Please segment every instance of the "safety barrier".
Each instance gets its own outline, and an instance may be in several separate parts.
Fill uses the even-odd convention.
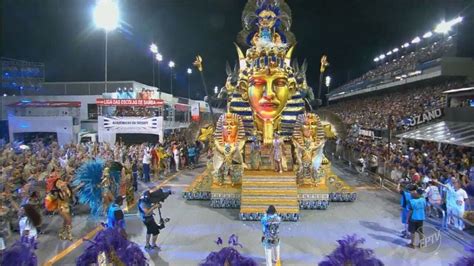
[[[398,171],[394,169],[382,160],[378,161],[377,167],[373,167],[367,166],[364,170],[358,161],[362,154],[356,150],[351,150],[341,145],[336,145],[335,141],[328,141],[325,146],[325,151],[326,157],[330,158],[332,162],[337,162],[342,163],[372,179],[381,188],[398,194],[398,181],[391,178],[392,171]],[[446,211],[439,206],[432,206],[442,215],[436,219],[431,219],[439,224],[442,229],[449,230],[458,234],[463,233],[447,222],[447,219],[456,218],[462,220],[464,224],[474,228],[474,223],[462,217],[460,217],[454,214],[447,214]]]

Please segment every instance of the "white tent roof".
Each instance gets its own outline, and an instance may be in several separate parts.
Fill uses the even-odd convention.
[[[443,143],[456,145],[463,146],[474,147],[474,122],[460,122],[445,121],[421,127],[417,129],[410,131],[397,135],[397,137],[407,139],[419,140]]]

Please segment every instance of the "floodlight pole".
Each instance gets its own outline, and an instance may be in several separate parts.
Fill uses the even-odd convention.
[[[105,88],[105,93],[107,93],[107,83],[108,79],[107,75],[108,69],[108,60],[107,56],[108,52],[108,31],[105,29],[104,28],[105,34],[105,71],[105,80],[104,84]]]

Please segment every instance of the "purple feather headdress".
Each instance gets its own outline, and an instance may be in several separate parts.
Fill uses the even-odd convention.
[[[138,245],[127,240],[120,232],[118,228],[108,228],[99,232],[91,243],[93,243],[88,247],[87,247],[81,256],[76,259],[76,266],[84,266],[97,263],[98,255],[103,252],[108,255],[113,254],[125,265],[134,265],[141,266],[147,265],[147,259]]]
[[[319,266],[334,266],[345,265],[364,266],[368,265],[373,266],[379,266],[384,265],[379,259],[375,258],[373,250],[360,247],[358,246],[365,242],[365,239],[359,238],[355,234],[346,236],[342,239],[337,241],[339,245],[330,255],[326,256],[326,260],[319,263]]]
[[[258,266],[257,262],[251,258],[241,255],[234,247],[238,246],[242,248],[243,247],[238,241],[238,236],[233,234],[229,237],[228,244],[231,246],[225,247],[220,250],[216,252],[212,252],[208,255],[204,261],[199,264],[201,266],[230,265],[247,266]],[[219,236],[217,240],[218,241],[214,241],[217,245],[221,245],[223,241]]]
[[[13,265],[30,266],[34,266],[38,265],[38,260],[34,250],[37,249],[37,243],[34,238],[30,238],[23,236],[20,240],[16,242],[10,247],[5,251],[1,265]]]
[[[455,266],[469,266],[474,265],[474,242],[470,243],[472,244],[466,246],[465,249],[468,254],[469,255],[464,256],[460,258],[453,264],[450,265]]]

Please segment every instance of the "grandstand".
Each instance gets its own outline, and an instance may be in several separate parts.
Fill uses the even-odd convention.
[[[25,60],[19,60],[8,58],[3,58],[3,56],[0,60],[1,74],[1,82],[0,93],[8,95],[23,95],[25,91],[29,91],[33,92],[38,91],[41,87],[45,79],[45,67],[44,63],[24,61]]]

